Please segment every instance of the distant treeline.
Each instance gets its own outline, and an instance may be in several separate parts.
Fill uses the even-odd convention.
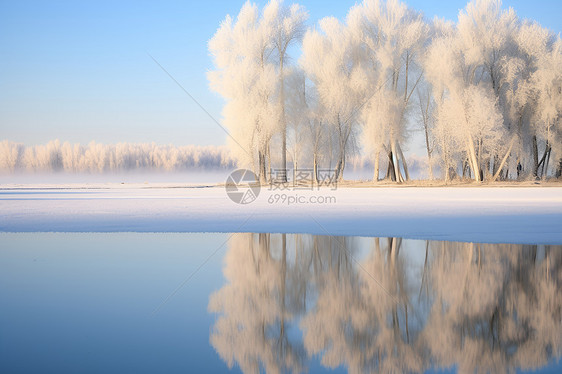
[[[92,142],[87,145],[75,144],[55,140],[44,145],[26,146],[22,144],[9,141],[0,141],[0,173],[23,171],[44,172],[61,171],[77,173],[83,172],[90,173],[98,173],[112,171],[144,170],[175,171],[189,169],[208,169],[235,168],[235,161],[224,146],[186,146],[158,145],[154,143],[137,144],[133,143],[103,144]]]

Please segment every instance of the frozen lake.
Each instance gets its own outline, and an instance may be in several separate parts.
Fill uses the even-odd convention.
[[[562,244],[562,187],[518,187],[386,188],[325,188],[318,190],[295,189],[288,191],[263,187],[257,199],[250,204],[244,205],[236,204],[228,198],[224,188],[181,184],[90,184],[79,185],[3,185],[0,191],[0,232],[209,232],[252,232],[303,233],[323,235],[362,236],[387,236],[417,239],[431,239],[496,243],[543,244]]]
[[[55,372],[59,373],[188,372],[254,371],[260,368],[269,371],[335,372],[380,370],[445,372],[504,371],[551,373],[562,371],[559,361],[562,350],[561,290],[562,278],[562,246],[552,245],[483,244],[375,238],[289,234],[105,233],[0,233],[0,373]]]
[[[230,200],[223,187],[164,183],[86,183],[2,185],[0,198],[0,372],[215,372],[232,371],[303,372],[391,371],[402,372],[486,372],[519,371],[558,372],[562,346],[562,187],[349,188],[281,191],[264,187],[255,201],[244,206]]]

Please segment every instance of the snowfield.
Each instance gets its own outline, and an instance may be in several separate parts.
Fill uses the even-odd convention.
[[[4,184],[0,190],[0,232],[251,232],[306,233],[325,235],[385,236],[426,239],[499,243],[562,244],[562,187],[519,187],[383,188],[340,188],[336,190],[324,189],[317,191],[273,191],[263,188],[257,200],[247,205],[239,205],[229,200],[223,187],[209,186],[149,185],[90,184],[81,186],[73,185],[43,186],[37,185],[9,186]]]

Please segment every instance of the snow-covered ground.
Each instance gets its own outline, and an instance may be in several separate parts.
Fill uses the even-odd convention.
[[[425,239],[504,243],[562,244],[562,187],[443,188],[340,188],[336,190],[324,189],[320,191],[273,191],[263,188],[257,200],[247,205],[236,204],[228,198],[223,187],[186,186],[169,184],[154,184],[12,185],[0,186],[0,231],[9,232],[51,231],[74,232],[284,232],[329,235],[388,236]],[[324,198],[325,203],[316,203]]]

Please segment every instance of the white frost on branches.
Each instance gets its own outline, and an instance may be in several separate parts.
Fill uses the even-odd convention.
[[[44,172],[61,171],[73,173],[95,173],[119,171],[147,170],[166,171],[175,171],[193,169],[210,169],[231,168],[235,167],[235,161],[226,147],[203,146],[186,146],[158,145],[154,143],[136,144],[131,143],[103,144],[92,142],[85,146],[80,144],[61,143],[57,139],[44,145],[31,146],[27,147],[21,144],[7,141],[0,142],[0,172],[7,173],[20,172]]]

